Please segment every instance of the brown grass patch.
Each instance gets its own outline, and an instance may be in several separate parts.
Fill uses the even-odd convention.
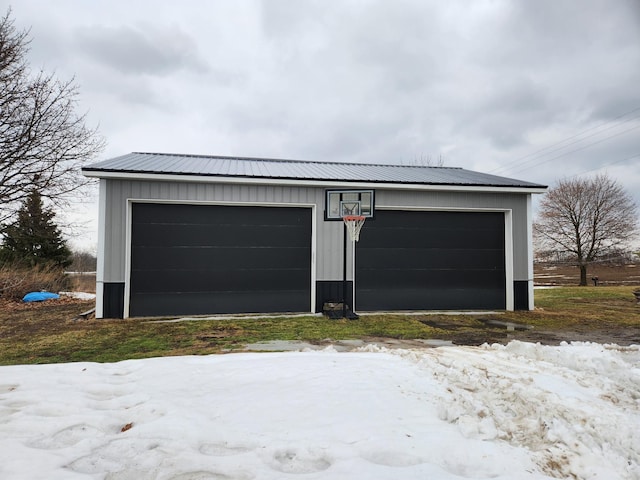
[[[594,263],[588,267],[587,278],[589,285],[593,285],[592,278],[598,276],[598,285],[605,286],[640,285],[640,264],[631,264],[616,266]],[[534,279],[536,285],[570,285],[575,286],[579,285],[579,271],[578,267],[568,265],[544,263],[536,263],[534,266]]]
[[[70,291],[92,293],[96,293],[96,273],[74,273],[72,274],[68,274]]]
[[[21,300],[26,293],[42,291],[55,292],[68,290],[70,286],[69,279],[60,268],[49,266],[41,266],[28,269],[18,267],[14,265],[3,265],[0,269],[0,297],[4,300]]]

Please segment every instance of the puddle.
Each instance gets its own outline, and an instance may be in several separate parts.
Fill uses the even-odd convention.
[[[246,345],[244,350],[251,351],[276,352],[281,351],[313,351],[325,349],[329,346],[333,347],[336,351],[341,352],[351,351],[368,345],[373,344],[390,348],[429,348],[443,346],[452,346],[453,342],[448,340],[428,339],[399,339],[381,338],[382,339],[359,340],[361,339],[349,340],[329,340],[316,344],[299,341],[288,341],[278,340],[266,342],[260,342]]]

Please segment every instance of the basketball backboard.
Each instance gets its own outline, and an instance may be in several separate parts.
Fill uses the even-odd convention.
[[[360,215],[368,218],[372,218],[374,214],[374,190],[327,190],[325,202],[325,220],[342,220],[344,216],[351,215]]]

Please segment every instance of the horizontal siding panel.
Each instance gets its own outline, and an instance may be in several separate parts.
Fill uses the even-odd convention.
[[[163,268],[134,271],[132,276],[135,280],[134,293],[164,293],[179,294],[191,292],[208,292],[214,296],[227,294],[237,291],[266,291],[295,290],[302,286],[309,284],[309,269],[303,265],[298,268],[272,268],[268,269],[250,268],[226,268],[172,269]],[[310,293],[306,292],[307,306],[309,306]]]
[[[436,247],[420,248],[389,247],[379,248],[363,248],[357,251],[357,261],[364,265],[375,264],[376,269],[396,269],[409,270],[414,268],[420,269],[419,265],[429,265],[430,269],[439,270],[450,268],[451,265],[463,265],[469,270],[493,269],[497,267],[504,270],[504,249],[485,249],[479,250],[469,247],[467,242],[466,248],[449,248],[445,249]],[[388,254],[388,248],[393,248],[393,255]]]
[[[296,238],[300,233],[309,230],[303,226],[238,225],[233,226],[227,225],[222,225],[218,227],[214,225],[193,225],[178,223],[168,224],[147,224],[142,232],[135,236],[133,247],[144,246],[160,246],[169,243],[175,247],[200,246],[243,247],[270,248],[292,246],[292,239]]]
[[[309,252],[307,247],[287,248],[287,254],[277,257],[273,255],[265,255],[263,248],[219,247],[202,246],[198,247],[173,247],[161,246],[157,247],[146,246],[133,249],[132,260],[132,270],[137,270],[142,265],[149,265],[161,258],[164,267],[171,270],[188,269],[197,269],[205,265],[214,265],[221,256],[240,269],[252,266],[258,269],[280,267],[284,269],[297,267],[308,262]]]
[[[384,306],[375,310],[401,311],[424,310],[427,304],[431,310],[450,310],[452,305],[456,305],[455,310],[496,309],[495,305],[504,302],[504,296],[494,289],[488,288],[484,289],[480,287],[476,290],[474,295],[470,295],[468,289],[462,288],[445,288],[441,286],[428,289],[394,288],[386,290],[384,296]],[[358,288],[356,300],[357,304],[373,304],[381,299],[379,289],[371,290]]]
[[[364,289],[379,288],[380,299],[384,298],[388,290],[399,289],[414,289],[443,288],[460,289],[491,288],[504,289],[504,271],[499,269],[429,268],[399,269],[391,269],[365,268],[359,269],[356,282],[358,289]],[[429,305],[424,305],[423,309],[428,309]]]
[[[201,315],[205,312],[214,313],[255,313],[274,312],[278,313],[295,312],[309,312],[309,299],[303,299],[307,292],[305,288],[293,290],[238,292],[229,292],[224,295],[213,295],[208,292],[187,292],[169,296],[163,293],[142,293],[132,296],[131,303],[146,305],[143,316],[193,315]],[[142,316],[132,312],[132,316]]]

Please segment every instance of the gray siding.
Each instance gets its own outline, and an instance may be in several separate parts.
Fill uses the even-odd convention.
[[[104,231],[100,233],[104,240],[104,265],[102,282],[125,282],[127,219],[127,199],[189,202],[274,203],[315,205],[316,253],[316,280],[340,280],[342,276],[342,222],[324,222],[324,188],[314,187],[298,187],[270,185],[246,185],[184,182],[137,181],[108,179],[102,182],[105,187]],[[513,210],[513,266],[514,280],[529,280],[527,199],[530,194],[472,193],[440,191],[388,190],[372,184],[376,191],[376,208],[402,209],[402,207],[471,210],[476,209]]]

